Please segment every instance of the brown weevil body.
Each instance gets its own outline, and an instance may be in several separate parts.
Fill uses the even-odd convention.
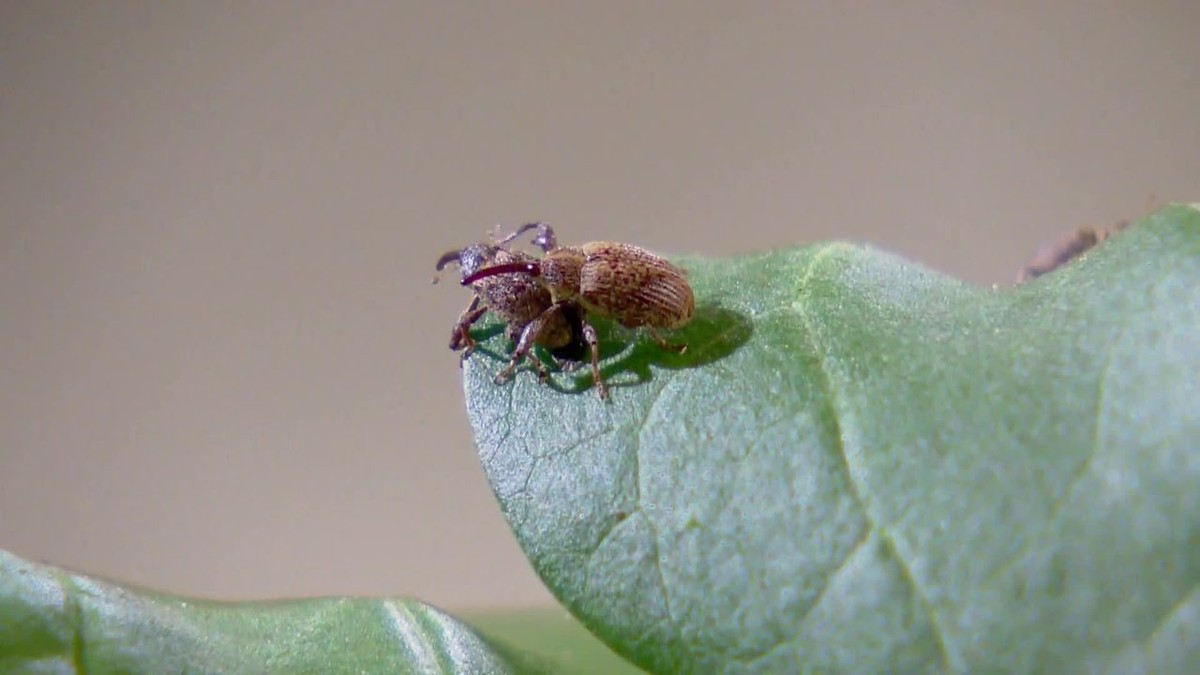
[[[523,359],[529,357],[536,363],[540,380],[547,376],[541,361],[529,355],[535,344],[546,347],[558,367],[568,367],[583,359],[582,314],[576,305],[564,305],[550,313],[551,295],[546,288],[526,275],[512,274],[491,277],[470,284],[475,295],[452,328],[449,346],[454,351],[463,351],[459,361],[466,360],[475,349],[476,343],[468,331],[489,310],[506,324],[505,335],[517,345],[508,368],[496,377],[497,384],[509,378]],[[480,243],[445,253],[437,262],[436,268],[439,272],[452,262],[459,266],[462,280],[487,266],[535,260],[526,253],[508,250],[504,245],[518,235],[513,234],[493,243]]]
[[[1064,235],[1054,242],[1041,248],[1035,255],[1018,273],[1016,283],[1024,283],[1068,264],[1128,226],[1129,222],[1121,222],[1110,228],[1101,228],[1085,227]]]
[[[593,313],[608,317],[628,328],[645,327],[660,346],[681,352],[687,347],[668,344],[658,331],[682,327],[693,318],[695,310],[694,295],[683,270],[649,251],[629,244],[610,242],[593,242],[577,246],[559,247],[551,227],[543,223],[532,223],[521,227],[504,241],[509,240],[531,230],[537,230],[533,242],[546,253],[541,259],[497,261],[462,277],[463,285],[472,285],[494,278],[508,278],[515,274],[537,281],[550,293],[551,303],[545,312],[557,312],[559,308],[575,305],[584,313]],[[600,398],[607,398],[607,389],[600,375],[598,341],[595,330],[584,316],[581,320],[583,337],[590,349],[593,377]]]

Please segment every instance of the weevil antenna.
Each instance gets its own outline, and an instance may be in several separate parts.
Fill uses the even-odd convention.
[[[515,239],[526,232],[533,230],[538,231],[532,243],[544,252],[548,252],[558,247],[556,237],[551,227],[547,224],[540,221],[525,224],[520,227],[502,239],[497,241],[497,245],[504,245]]]
[[[462,253],[462,250],[454,250],[447,252],[440,257],[436,265],[436,270],[440,272],[443,270],[446,265],[452,262],[457,263],[460,261],[460,257]]]
[[[502,263],[481,269],[463,278],[460,284],[468,286],[482,279],[503,274],[520,273],[527,274],[531,276],[540,276],[540,265],[536,262],[512,262],[508,263]]]

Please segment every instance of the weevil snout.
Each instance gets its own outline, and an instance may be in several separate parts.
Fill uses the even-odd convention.
[[[536,262],[512,262],[503,263],[477,270],[463,277],[461,284],[465,286],[469,286],[482,279],[503,274],[521,273],[536,277],[541,275],[541,266]]]

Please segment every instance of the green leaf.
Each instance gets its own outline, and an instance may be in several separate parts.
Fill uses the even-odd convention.
[[[491,383],[508,347],[495,335],[464,370],[468,410],[484,467],[505,514],[536,570],[569,610],[620,653],[658,672],[716,672],[720,670],[882,672],[1184,672],[1200,661],[1200,274],[1200,214],[1194,206],[1169,206],[1063,268],[1020,287],[976,288],[870,248],[834,243],[730,260],[682,259],[699,300],[698,319],[672,338],[691,345],[682,357],[664,353],[647,338],[601,326],[611,401],[598,401],[586,372],[553,374],[548,387],[525,369],[510,386]]]
[[[496,644],[510,645],[554,666],[550,673],[602,673],[606,675],[632,674],[644,672],[619,656],[592,635],[562,608],[494,611],[467,615],[465,619],[483,635]]]
[[[0,550],[0,673],[86,672],[95,673],[523,673],[621,672],[608,666],[624,664],[560,612],[493,614],[480,619],[490,636],[485,639],[464,624],[428,605],[412,600],[329,598],[267,602],[224,603],[170,596],[111,583],[28,562]]]

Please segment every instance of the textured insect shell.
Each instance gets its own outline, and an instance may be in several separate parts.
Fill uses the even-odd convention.
[[[476,282],[471,286],[490,311],[506,324],[506,336],[516,343],[525,326],[549,307],[551,303],[551,294],[538,280],[527,275],[517,273],[493,276]],[[463,278],[485,265],[532,260],[532,256],[487,245],[486,250],[462,266]],[[570,345],[575,338],[569,320],[560,314],[552,317],[537,342],[550,349],[556,349]]]
[[[642,326],[670,329],[681,327],[692,319],[695,310],[694,295],[683,271],[663,258],[637,246],[611,242],[595,242],[572,248],[579,252],[574,261],[578,266],[578,297],[581,304],[590,311],[609,317],[627,327],[634,328]],[[548,257],[557,258],[557,250]]]

